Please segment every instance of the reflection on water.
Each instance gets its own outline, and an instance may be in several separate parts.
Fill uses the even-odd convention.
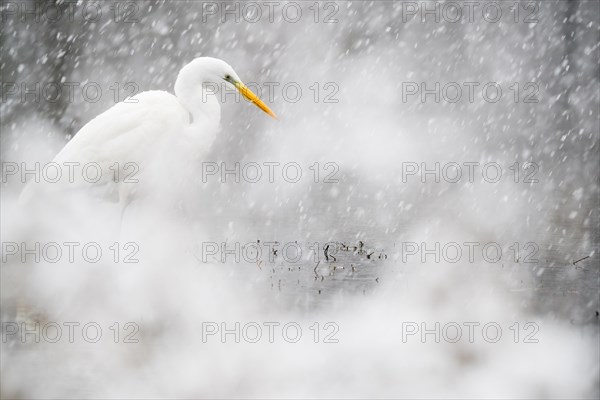
[[[523,304],[534,311],[568,320],[576,324],[596,324],[598,320],[600,279],[597,245],[598,230],[587,229],[575,235],[565,235],[566,226],[561,233],[548,235],[530,245],[520,243],[518,249],[511,247],[511,243],[503,244],[503,256],[497,259],[492,256],[487,260],[478,259],[469,261],[464,245],[462,255],[458,261],[446,262],[456,258],[455,253],[439,251],[439,260],[435,260],[436,254],[416,242],[389,242],[386,235],[361,234],[362,240],[356,240],[356,234],[337,233],[343,240],[337,241],[311,231],[311,237],[329,238],[322,241],[301,241],[291,239],[287,241],[267,240],[242,241],[238,250],[239,262],[233,263],[235,270],[243,273],[232,275],[240,279],[249,280],[270,287],[274,297],[288,302],[292,308],[309,311],[315,308],[321,308],[335,301],[343,301],[345,296],[360,295],[368,296],[377,291],[378,286],[388,279],[400,279],[411,270],[436,266],[450,269],[465,263],[472,269],[472,274],[489,273],[496,274],[505,284],[506,290],[522,300]],[[235,252],[233,243],[223,243],[232,254],[224,254],[224,261],[234,261]],[[221,250],[208,261],[220,261]],[[592,239],[586,243],[579,241],[582,235]],[[433,244],[427,244],[430,250],[434,249]],[[365,232],[357,227],[356,232]],[[256,253],[260,247],[261,256]]]

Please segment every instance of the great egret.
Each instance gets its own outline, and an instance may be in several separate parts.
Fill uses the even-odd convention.
[[[61,180],[52,185],[43,185],[46,192],[62,192],[65,184],[75,187],[104,187],[117,188],[120,203],[125,207],[133,190],[127,181],[127,177],[155,158],[156,154],[170,152],[177,141],[187,154],[173,154],[177,158],[191,156],[197,159],[205,155],[215,138],[220,123],[220,105],[215,96],[214,85],[224,85],[238,90],[242,95],[276,120],[276,115],[243,83],[231,66],[222,60],[210,57],[199,57],[184,66],[179,73],[174,86],[175,96],[165,91],[152,91],[142,92],[115,105],[86,124],[65,146],[52,162],[64,169]],[[26,203],[38,192],[28,185],[21,195],[21,204]],[[76,174],[74,182],[71,174],[65,173],[67,168],[81,168],[81,176]]]
[[[134,227],[132,245],[149,234],[159,255],[161,246],[168,242],[175,253],[185,251],[187,243],[180,231],[169,228],[175,219],[163,211],[171,211],[189,189],[188,179],[201,173],[191,161],[202,159],[207,153],[216,136],[220,121],[220,105],[213,89],[223,84],[239,91],[241,95],[275,119],[275,114],[244,84],[230,65],[218,58],[200,57],[185,65],[179,73],[174,86],[175,95],[164,91],[149,91],[140,93],[117,104],[88,122],[64,147],[53,160],[52,165],[58,166],[59,180],[53,172],[51,180],[42,179],[39,183],[29,182],[20,195],[19,204],[25,220],[20,233],[28,243],[27,248],[34,248],[33,242],[69,243],[104,243],[105,254],[115,247],[113,223],[118,223],[119,238],[123,239],[123,213],[135,194],[149,197],[142,208],[142,218],[137,218]],[[120,220],[110,218],[115,205],[108,202],[87,201],[109,196],[117,199],[120,210]],[[145,255],[150,254],[154,246],[147,246]],[[192,229],[192,224],[183,224],[183,229]],[[21,298],[18,302],[26,305],[27,301]],[[130,177],[132,172],[141,174]]]

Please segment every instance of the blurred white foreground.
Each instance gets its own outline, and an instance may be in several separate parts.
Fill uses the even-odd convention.
[[[35,343],[35,335],[11,335],[2,342],[3,398],[81,398],[170,397],[174,398],[265,397],[336,397],[593,398],[598,375],[596,331],[591,327],[575,326],[561,320],[535,314],[524,296],[510,292],[508,283],[528,276],[529,272],[521,266],[506,266],[404,263],[391,259],[383,265],[375,283],[371,278],[364,292],[332,287],[318,294],[307,290],[272,286],[276,265],[261,267],[247,263],[200,262],[197,244],[219,237],[237,238],[227,226],[210,228],[210,218],[186,218],[186,211],[157,202],[133,203],[120,227],[118,206],[66,194],[59,209],[46,202],[34,211],[20,209],[8,195],[3,198],[3,215],[11,216],[3,224],[4,241],[96,242],[105,250],[113,242],[137,244],[139,263],[114,263],[110,254],[98,262],[20,263],[13,258],[2,268],[2,304],[19,301],[18,323],[59,324],[63,329],[61,341]],[[84,340],[80,329],[89,322],[102,327],[102,338],[94,344]],[[413,237],[437,239],[465,234],[455,227],[446,227],[432,235],[414,230]],[[311,282],[314,264],[308,261],[291,266]],[[532,337],[538,342],[524,344],[526,322],[540,327]],[[496,343],[494,328],[485,337],[481,327],[491,322],[503,330]],[[191,201],[188,188],[177,193],[170,189],[171,198]],[[68,341],[68,323],[77,322],[73,344]],[[436,322],[450,329],[422,335],[421,327],[435,331]],[[253,221],[236,225],[239,232],[252,232]],[[375,266],[358,262],[357,277]],[[451,344],[445,337],[456,338],[452,326],[461,326],[461,337]],[[510,327],[519,322],[517,343]],[[137,343],[124,342],[131,332]],[[286,323],[294,326],[284,334],[282,328]],[[296,325],[303,331],[296,343]],[[344,283],[351,287],[357,284],[350,279]],[[285,271],[274,279],[286,279]],[[119,335],[115,342],[115,321]],[[45,335],[55,337],[51,328]],[[222,329],[231,330],[223,338]]]

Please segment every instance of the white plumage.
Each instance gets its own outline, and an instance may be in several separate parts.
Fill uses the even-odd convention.
[[[148,91],[137,94],[112,107],[86,124],[59,153],[53,161],[61,166],[71,163],[82,165],[100,166],[102,177],[91,186],[98,187],[107,187],[113,192],[118,192],[120,203],[127,203],[133,187],[131,180],[136,180],[137,171],[146,169],[153,162],[160,159],[157,155],[170,152],[178,159],[201,159],[207,152],[214,140],[220,124],[220,105],[212,89],[215,85],[226,85],[237,89],[244,97],[275,118],[275,114],[253,93],[246,87],[230,65],[219,59],[200,56],[182,68],[175,83],[175,95],[162,91]],[[71,188],[90,187],[90,180],[77,175],[75,182],[69,182],[68,174],[64,173],[61,181],[57,183],[27,186],[21,195],[21,202],[27,202],[36,194],[39,187],[43,187],[44,193],[62,192],[67,184]],[[95,173],[95,167],[88,170]]]

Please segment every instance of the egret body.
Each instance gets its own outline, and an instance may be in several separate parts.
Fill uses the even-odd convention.
[[[165,91],[152,91],[142,92],[115,105],[86,124],[65,146],[53,161],[62,167],[66,163],[78,163],[83,166],[98,165],[101,171],[101,178],[93,186],[112,186],[117,183],[120,202],[126,204],[131,193],[131,182],[136,178],[130,176],[159,153],[172,151],[172,144],[179,143],[178,149],[185,149],[185,154],[174,155],[199,159],[205,155],[215,139],[220,124],[220,105],[212,89],[223,84],[239,91],[241,95],[275,119],[275,114],[251,91],[246,87],[231,66],[222,60],[209,57],[198,57],[183,67],[179,73],[174,86],[175,95]],[[73,187],[90,186],[90,179],[79,179],[75,182],[66,182],[66,173],[60,181]],[[29,184],[20,196],[27,201],[36,193]],[[46,189],[54,192],[64,189],[64,185],[44,185]]]

